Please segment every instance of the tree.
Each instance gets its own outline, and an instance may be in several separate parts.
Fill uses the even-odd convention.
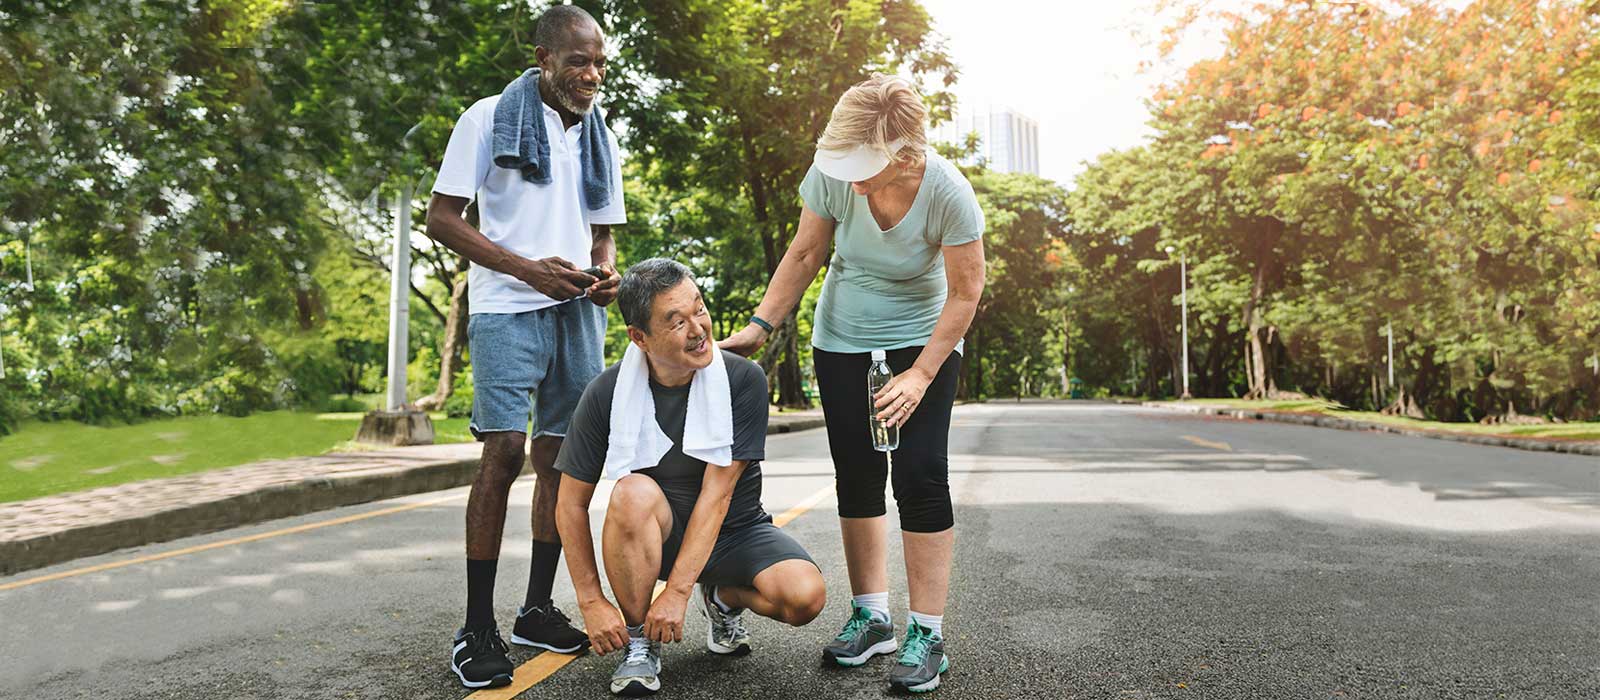
[[[185,412],[242,412],[304,400],[322,389],[294,372],[296,350],[318,303],[307,265],[325,246],[321,229],[307,224],[304,173],[250,51],[237,48],[236,38],[253,33],[262,17],[258,2],[214,2],[195,10],[164,3],[137,2],[108,5],[73,1],[60,7],[16,6],[6,10],[8,29],[0,38],[0,191],[0,228],[6,232],[0,272],[8,280],[21,280],[25,249],[31,258],[35,285],[8,283],[0,289],[6,312],[0,332],[22,345],[12,348],[6,392],[25,397],[35,415],[96,421]]]
[[[741,328],[760,298],[754,280],[769,280],[786,250],[798,220],[798,186],[809,166],[814,146],[839,94],[877,70],[941,79],[928,96],[936,112],[948,113],[950,98],[942,89],[954,81],[955,69],[932,33],[927,13],[915,0],[800,0],[738,1],[684,0],[679,2],[603,4],[604,14],[620,47],[619,74],[607,79],[618,84],[611,104],[628,125],[627,145],[649,187],[677,201],[664,204],[677,240],[699,240],[698,249],[716,253],[695,261],[722,307],[713,307],[719,329]],[[798,315],[784,319],[760,361],[777,379],[779,404],[796,406],[810,403],[803,393]],[[752,251],[746,236],[760,244]]]
[[[1238,13],[1211,13],[1228,28],[1221,56],[1198,63],[1155,95],[1150,105],[1158,136],[1145,152],[1102,159],[1080,181],[1074,196],[1074,226],[1090,236],[1084,247],[1124,240],[1152,274],[1171,264],[1161,249],[1170,244],[1190,255],[1199,347],[1243,331],[1247,396],[1271,396],[1284,383],[1358,405],[1453,418],[1516,413],[1518,405],[1569,417],[1585,414],[1579,367],[1594,329],[1587,271],[1594,255],[1586,210],[1595,192],[1580,185],[1596,170],[1562,115],[1582,112],[1579,80],[1595,48],[1596,16],[1573,3],[1489,0],[1453,12],[1426,2],[1401,2],[1388,11],[1364,4],[1260,3]],[[1386,327],[1396,329],[1398,387],[1392,393],[1383,386]],[[1172,40],[1206,12],[1184,4]],[[1124,198],[1109,189],[1135,183],[1141,196]],[[1204,352],[1203,373],[1227,353]],[[1166,345],[1156,338],[1130,342],[1157,350]],[[1140,239],[1153,229],[1160,237],[1147,248]],[[1107,280],[1089,265],[1089,279]]]

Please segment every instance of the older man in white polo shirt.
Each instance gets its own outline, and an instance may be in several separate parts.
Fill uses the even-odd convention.
[[[533,554],[529,590],[512,632],[512,642],[563,652],[585,649],[589,641],[550,600],[561,549],[554,513],[560,475],[552,468],[575,407],[587,384],[603,370],[604,308],[615,298],[618,281],[610,225],[625,223],[620,163],[614,139],[593,105],[606,71],[605,38],[596,20],[579,8],[556,4],[541,16],[534,31],[538,66],[511,83],[503,94],[479,100],[460,117],[450,139],[428,209],[427,235],[469,259],[469,338],[474,386],[472,431],[484,444],[479,471],[472,486],[466,516],[467,615],[453,642],[452,669],[467,688],[510,684],[512,668],[493,616],[493,587],[510,486],[521,470],[531,414],[534,433],[529,460],[536,474],[532,520]],[[477,200],[480,225],[476,229],[462,218],[466,205]]]

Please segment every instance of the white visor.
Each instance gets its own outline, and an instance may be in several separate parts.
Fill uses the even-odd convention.
[[[867,180],[882,172],[892,159],[881,150],[864,144],[849,150],[831,150],[817,149],[814,159],[814,164],[822,173],[834,179],[852,183]],[[897,154],[906,142],[902,137],[888,144],[888,152]]]

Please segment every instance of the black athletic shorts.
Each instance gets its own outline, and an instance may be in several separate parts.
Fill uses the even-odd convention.
[[[769,515],[765,520],[733,531],[721,531],[697,582],[710,585],[753,586],[755,577],[774,564],[791,559],[801,559],[816,564],[805,549],[785,532],[773,524]],[[666,580],[671,573],[681,547],[688,522],[687,514],[674,513],[671,533],[663,543],[659,580]]]

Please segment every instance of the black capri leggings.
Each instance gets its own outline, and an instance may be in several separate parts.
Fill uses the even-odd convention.
[[[890,467],[885,453],[874,450],[868,423],[869,400],[866,375],[871,363],[870,354],[835,353],[813,348],[814,367],[824,413],[830,450],[835,470],[839,514],[843,517],[862,518],[886,515],[885,484]],[[899,448],[893,452],[893,489],[903,531],[925,533],[941,532],[954,526],[948,478],[948,435],[961,357],[953,351],[943,364],[907,423],[900,427]],[[894,374],[906,372],[923,350],[921,346],[887,351],[887,361]]]

